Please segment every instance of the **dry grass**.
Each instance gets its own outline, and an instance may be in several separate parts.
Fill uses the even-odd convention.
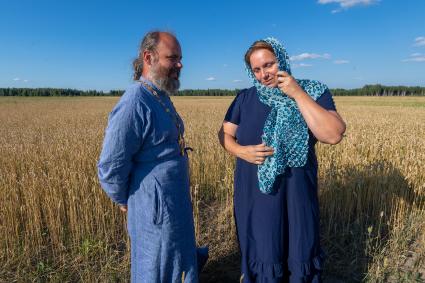
[[[0,241],[0,281],[11,282],[15,281],[62,282],[66,281],[103,282],[126,282],[129,278],[128,240],[125,231],[125,218],[101,191],[96,175],[96,166],[108,113],[116,102],[117,98],[0,98]],[[419,282],[425,259],[425,98],[393,98],[348,97],[336,99],[338,109],[348,123],[347,136],[338,146],[318,145],[319,174],[323,245],[328,253],[328,262],[325,272],[326,277],[338,277],[344,281],[395,282]],[[173,98],[186,123],[186,138],[194,150],[191,154],[191,179],[197,237],[200,244],[210,243],[211,260],[202,279],[206,282],[237,282],[238,274],[237,248],[232,217],[232,192],[234,160],[221,149],[217,141],[216,134],[231,98],[185,98]]]

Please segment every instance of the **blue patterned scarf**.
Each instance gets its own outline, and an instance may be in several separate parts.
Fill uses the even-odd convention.
[[[262,85],[255,77],[250,66],[246,64],[246,70],[256,89],[259,99],[262,103],[271,107],[271,111],[266,120],[264,125],[262,139],[265,144],[274,148],[274,155],[266,158],[264,163],[258,166],[258,173],[259,187],[262,192],[268,194],[275,193],[273,185],[277,176],[283,173],[287,167],[301,167],[306,164],[308,152],[308,143],[309,137],[307,124],[302,116],[296,103],[293,99],[289,97],[278,88],[272,88]],[[279,69],[291,74],[289,61],[289,57],[283,45],[275,38],[271,37],[261,40],[271,45],[273,49],[279,64]],[[327,86],[318,81],[312,80],[296,80],[303,90],[315,100],[316,100],[327,90]]]

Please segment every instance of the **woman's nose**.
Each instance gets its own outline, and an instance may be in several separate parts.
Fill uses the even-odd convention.
[[[267,79],[268,75],[268,71],[267,73],[266,70],[262,69],[264,70],[261,70],[261,78],[263,79]]]

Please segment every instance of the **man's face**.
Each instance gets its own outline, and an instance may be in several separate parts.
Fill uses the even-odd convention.
[[[150,74],[154,82],[161,89],[171,94],[176,93],[180,86],[179,78],[180,74],[180,71],[183,66],[181,62],[182,57],[180,45],[177,40],[173,37],[167,34],[162,34],[160,38],[159,42],[157,46],[156,52],[152,54],[152,63],[150,71]]]
[[[270,51],[266,49],[258,49],[251,54],[250,58],[250,62],[251,68],[257,80],[262,84],[268,87],[277,87],[278,83],[277,76],[277,72],[279,71],[278,67],[278,63],[276,58],[274,54]]]

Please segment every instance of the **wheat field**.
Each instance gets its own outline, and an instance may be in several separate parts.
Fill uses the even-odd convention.
[[[108,115],[118,98],[104,97],[20,98],[3,96],[0,100],[0,248],[0,282],[127,282],[129,278],[129,243],[126,233],[125,215],[109,200],[100,188],[97,178],[96,167]],[[337,108],[347,123],[346,136],[340,144],[333,146],[317,144],[319,167],[319,191],[321,214],[321,234],[323,246],[328,255],[324,273],[325,282],[424,282],[425,272],[425,98],[411,97],[335,97]],[[232,97],[173,97],[175,105],[185,121],[187,142],[194,150],[190,153],[191,189],[197,238],[199,245],[209,244],[211,252],[210,260],[201,277],[201,282],[238,282],[238,250],[233,219],[232,194],[234,160],[218,145],[217,132]]]

